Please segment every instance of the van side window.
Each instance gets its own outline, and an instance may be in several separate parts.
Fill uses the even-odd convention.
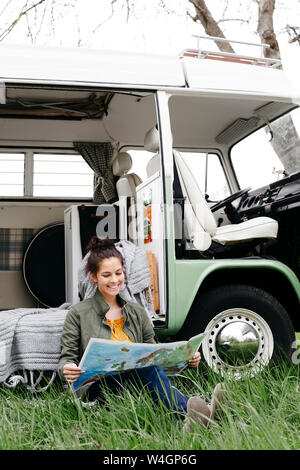
[[[262,128],[240,141],[232,147],[231,154],[232,163],[241,189],[250,186],[253,190],[284,178],[284,166],[279,156],[273,147],[265,128]],[[283,138],[281,146],[284,145]]]
[[[13,197],[23,196],[24,178],[24,169],[25,153],[0,153],[0,196],[4,196]]]
[[[80,155],[64,154],[46,154],[34,154],[33,187],[33,196],[38,197],[84,197],[91,198],[93,195],[93,182],[94,174],[92,170]]]
[[[80,155],[73,153],[50,153],[34,152],[30,148],[21,153],[0,152],[0,196],[5,197],[28,197],[39,198],[43,197],[58,198],[93,198],[94,173],[89,166]]]
[[[223,199],[228,196],[229,196],[230,192],[227,181],[219,156],[214,153],[180,151],[186,163],[192,172],[196,180],[203,195],[208,195],[208,201],[218,201]]]

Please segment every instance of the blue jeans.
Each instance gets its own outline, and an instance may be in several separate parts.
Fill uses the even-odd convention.
[[[89,387],[88,392],[88,399],[91,401],[98,400],[103,403],[104,401],[103,388],[107,388],[112,393],[116,393],[127,384],[141,385],[146,387],[150,393],[154,403],[163,402],[167,409],[175,411],[176,417],[182,417],[187,411],[187,398],[175,388],[173,384],[164,372],[161,367],[152,366],[121,373],[122,374],[110,375],[101,379]]]

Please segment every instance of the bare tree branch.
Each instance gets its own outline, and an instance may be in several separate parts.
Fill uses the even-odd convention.
[[[38,2],[34,4],[29,7],[27,7],[28,3],[27,0],[22,10],[16,19],[0,34],[0,41],[2,41],[12,30],[19,22],[23,16],[27,16],[27,15],[32,9],[36,8],[46,0],[39,0]]]
[[[47,8],[47,1],[44,6],[44,9],[41,18],[40,23],[38,29],[35,34],[34,37],[33,39],[32,37],[32,41],[34,44],[36,40],[42,29],[43,24],[45,19]],[[37,21],[37,10],[35,10],[35,14],[36,16],[35,21]],[[29,19],[27,14],[26,17],[29,24]],[[29,27],[30,29],[30,26]]]
[[[129,21],[130,9],[130,5],[129,0],[126,0],[127,12],[127,22]]]
[[[175,10],[171,9],[166,5],[165,0],[159,0],[159,6],[165,11],[169,14],[174,14],[174,15],[178,13]]]
[[[77,47],[80,47],[81,45],[82,40],[81,38],[81,34],[80,25],[78,20],[78,16],[77,12],[75,16],[76,20],[76,24],[78,35]]]
[[[34,42],[33,37],[33,36],[30,23],[29,20],[27,13],[25,16],[26,16],[27,26],[28,35],[31,39],[32,44]]]
[[[289,41],[289,43],[293,43],[297,41],[300,45],[300,28],[295,26],[287,25],[286,27],[286,31],[287,31],[290,38]],[[292,37],[291,31],[293,32],[293,36]]]
[[[246,20],[241,18],[224,18],[217,21],[217,24],[225,22],[229,22],[236,21],[249,24],[249,19]]]
[[[199,21],[204,28],[207,35],[217,37],[225,38],[223,33],[218,24],[207,7],[205,0],[189,0],[189,2],[193,4],[195,8],[196,15],[193,19],[195,22]],[[234,51],[230,44],[221,42],[215,41],[220,51],[226,52],[233,53]]]
[[[115,13],[114,8],[115,3],[119,2],[117,1],[119,0],[111,0],[111,13],[109,17],[107,18],[102,22],[97,25],[92,32],[93,33],[94,33],[102,26],[113,17],[114,13]]]
[[[225,7],[223,11],[222,19],[224,20],[228,9],[229,7],[229,0],[227,0],[226,3]]]
[[[297,34],[295,37],[289,40],[289,43],[293,43],[297,41],[298,41],[300,45],[300,34]]]
[[[55,34],[55,19],[54,21],[55,15],[55,0],[51,2],[51,17],[50,24],[52,28],[52,33],[54,37]]]
[[[186,13],[189,18],[190,18],[195,22],[199,21],[198,20],[197,16],[193,16],[188,10]]]

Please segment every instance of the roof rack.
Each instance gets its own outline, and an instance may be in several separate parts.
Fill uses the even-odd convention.
[[[197,49],[187,49],[182,52],[179,57],[181,58],[186,57],[191,57],[201,59],[208,59],[217,60],[240,63],[254,65],[276,68],[281,67],[281,61],[277,59],[267,58],[263,56],[265,48],[271,47],[267,44],[259,43],[254,43],[209,36],[205,36],[191,35],[197,39]],[[247,56],[234,53],[230,53],[219,51],[214,51],[202,50],[200,47],[200,39],[211,40],[221,42],[231,43],[235,43],[259,47],[261,48],[261,57]]]

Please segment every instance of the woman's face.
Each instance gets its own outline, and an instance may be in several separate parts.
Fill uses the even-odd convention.
[[[99,263],[97,272],[96,276],[91,273],[89,274],[92,280],[97,283],[99,291],[101,292],[104,297],[113,297],[120,293],[119,292],[121,288],[124,281],[124,275],[122,263],[120,259],[116,257],[111,257],[105,259]]]

